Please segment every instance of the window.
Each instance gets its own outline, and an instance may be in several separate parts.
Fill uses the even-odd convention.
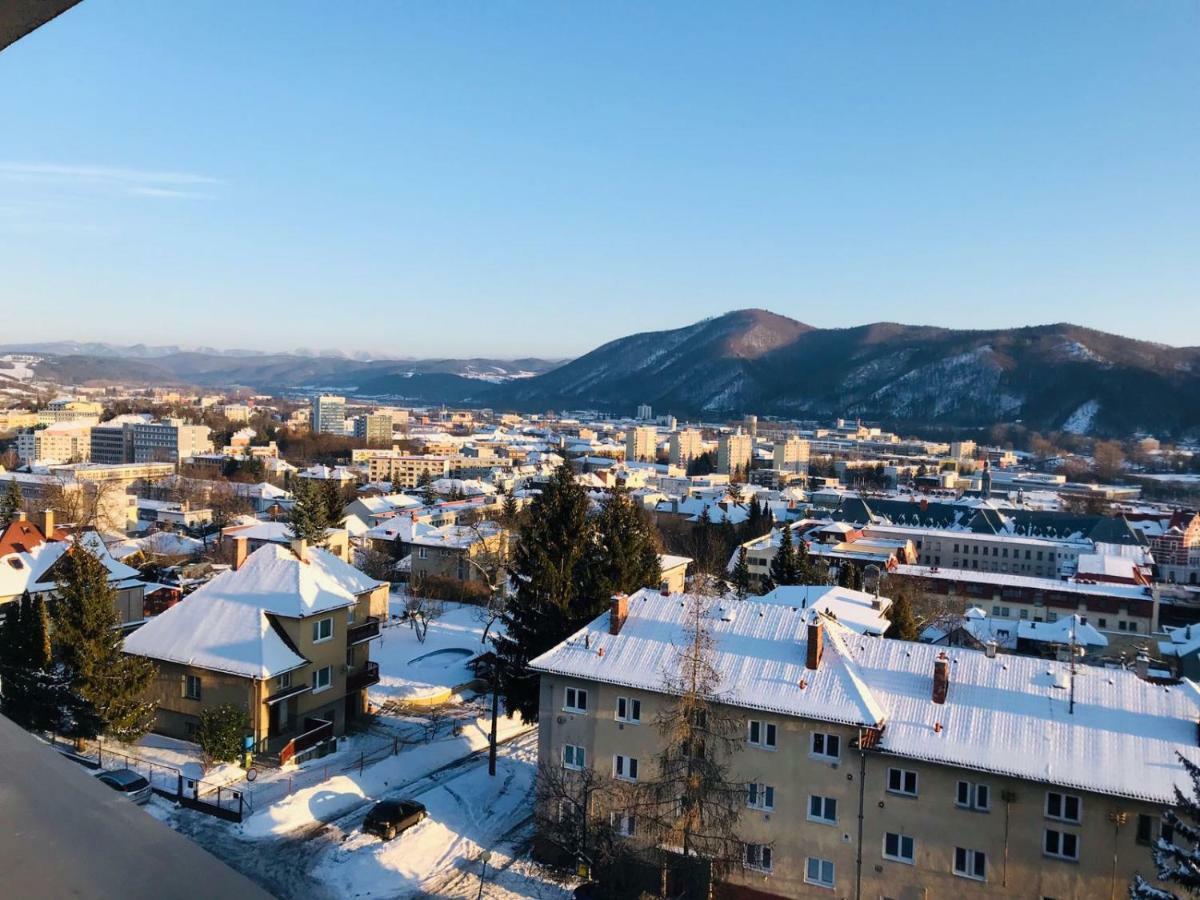
[[[610,813],[610,822],[614,830],[618,835],[626,837],[634,836],[636,828],[636,818],[634,815],[616,812]]]
[[[776,746],[776,724],[751,719],[748,723],[748,745],[773,750]]]
[[[281,674],[276,680],[277,689],[286,689],[291,687],[292,681],[292,672]]]
[[[330,666],[326,666],[316,670],[312,674],[312,692],[317,693],[329,689],[331,685],[331,680],[332,670]]]
[[[1173,843],[1173,827],[1165,822],[1158,819],[1156,824],[1156,817],[1139,813],[1137,825],[1136,839],[1139,844],[1149,845],[1155,843],[1156,837],[1154,829],[1158,828],[1158,837],[1169,843]]]
[[[966,848],[956,847],[955,852],[953,873],[958,876],[980,880],[986,880],[986,857],[983,852]]]
[[[423,546],[418,548],[418,559],[428,559],[428,548]]]
[[[1076,823],[1081,822],[1081,801],[1078,796],[1052,792],[1047,792],[1046,797],[1045,814],[1047,818]]]
[[[745,867],[770,873],[773,867],[772,850],[770,846],[759,844],[745,844]]]
[[[990,807],[990,792],[987,784],[975,784],[964,781],[957,782],[956,803],[959,807],[981,811],[988,811]]]
[[[914,864],[914,839],[910,836],[888,832],[884,838],[883,854],[884,858],[909,864]]]
[[[806,861],[805,879],[807,883],[829,888],[834,887],[834,865],[833,861],[812,857],[808,857]]]
[[[352,626],[355,622],[356,618],[356,606],[350,606],[347,611],[347,624]]]
[[[622,697],[618,697],[617,702],[616,718],[620,721],[630,723],[640,723],[640,714],[641,702],[637,699]]]
[[[914,797],[918,795],[917,780],[917,772],[895,768],[888,768],[887,791]]]
[[[836,761],[840,756],[840,737],[837,735],[817,732],[812,734],[811,745],[811,755]]]
[[[621,755],[614,755],[613,771],[614,777],[628,781],[636,781],[638,774],[638,759]]]
[[[1044,833],[1044,841],[1043,848],[1046,856],[1069,860],[1079,860],[1078,836],[1074,833],[1052,829],[1046,829]]]
[[[326,641],[332,638],[333,632],[333,621],[332,617],[327,617],[318,620],[312,624],[312,639],[314,643],[318,643]]]
[[[809,795],[808,820],[825,824],[837,824],[837,802],[835,798]]]
[[[565,691],[564,711],[583,713],[587,711],[587,703],[588,697],[587,690],[571,687],[567,687]]]
[[[774,810],[774,787],[760,783],[748,783],[747,788],[747,807],[767,811]]]
[[[201,677],[192,675],[185,675],[183,689],[183,698],[199,701],[201,698]]]
[[[586,767],[586,753],[584,748],[579,746],[567,744],[563,749],[563,766],[569,769],[580,770]]]

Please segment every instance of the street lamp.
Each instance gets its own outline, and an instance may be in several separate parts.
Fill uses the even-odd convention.
[[[491,850],[485,849],[480,853],[481,867],[479,889],[477,900],[481,900],[484,888],[487,864],[491,857]]]

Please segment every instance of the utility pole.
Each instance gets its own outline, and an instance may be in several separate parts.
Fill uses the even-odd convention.
[[[491,665],[492,695],[489,752],[489,775],[495,777],[497,768],[497,735],[498,701],[499,679],[498,675],[499,659],[493,652],[493,660]]]

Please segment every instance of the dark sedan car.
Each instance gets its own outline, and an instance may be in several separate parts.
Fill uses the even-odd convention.
[[[134,771],[127,768],[101,772],[96,775],[97,779],[125,796],[137,804],[145,804],[150,800],[152,791],[148,780]]]
[[[391,840],[400,833],[418,823],[428,815],[423,804],[413,800],[386,800],[377,803],[365,817],[363,828],[365,832],[379,836],[382,840]]]

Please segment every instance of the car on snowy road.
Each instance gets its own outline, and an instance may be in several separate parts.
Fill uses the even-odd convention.
[[[383,840],[391,840],[403,831],[416,825],[428,815],[424,805],[416,801],[402,799],[379,801],[364,818],[363,829],[366,833],[377,835]]]
[[[143,805],[149,802],[152,792],[150,783],[147,779],[131,769],[125,768],[115,770],[98,772],[95,777],[100,781],[117,791],[139,805]]]

